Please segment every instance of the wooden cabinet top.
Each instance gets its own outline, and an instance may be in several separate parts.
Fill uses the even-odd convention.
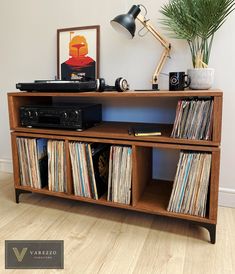
[[[17,91],[19,92],[9,92],[7,96],[19,96],[28,97],[26,96],[33,97],[47,97],[45,96],[54,97],[99,97],[112,98],[116,97],[121,98],[131,97],[140,98],[144,97],[147,98],[170,97],[222,97],[224,93],[220,90],[216,89],[214,90],[189,90],[174,92],[176,91],[169,91],[165,90],[157,91],[134,91],[118,92],[114,91],[98,92],[91,91],[93,92],[23,92]]]

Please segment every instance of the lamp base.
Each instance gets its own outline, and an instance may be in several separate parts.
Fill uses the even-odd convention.
[[[152,90],[154,90],[158,91],[159,90],[158,85],[159,84],[152,84]]]
[[[136,89],[133,91],[151,91],[149,92],[153,91],[154,92],[159,91],[158,84],[152,84],[152,89]]]
[[[157,89],[134,89],[134,91],[144,91],[155,92],[159,91],[159,89],[155,90]]]
[[[155,92],[159,91],[158,87],[157,89],[151,88],[153,89],[134,89],[134,91],[144,91]]]

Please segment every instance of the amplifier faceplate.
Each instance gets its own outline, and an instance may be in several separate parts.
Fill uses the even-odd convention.
[[[61,128],[68,129],[83,130],[93,126],[97,123],[101,122],[102,118],[102,108],[101,104],[81,104],[77,105],[70,105],[72,106],[64,105],[56,105],[50,106],[32,105],[24,106],[20,107],[20,121],[22,126],[30,127],[53,128]]]

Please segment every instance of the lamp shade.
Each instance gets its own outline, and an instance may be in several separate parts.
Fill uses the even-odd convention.
[[[135,21],[136,18],[140,12],[141,11],[138,5],[133,5],[127,14],[118,15],[110,22],[113,28],[119,32],[120,32],[126,35],[127,37],[132,38],[134,37],[136,28]]]

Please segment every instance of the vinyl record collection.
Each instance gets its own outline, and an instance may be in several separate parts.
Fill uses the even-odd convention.
[[[193,99],[189,100],[179,100],[176,111],[176,115],[172,132],[170,137],[179,138],[191,139],[204,140],[210,140],[212,132],[212,123],[213,103],[213,99]]]
[[[132,151],[131,147],[119,146],[111,146],[107,144],[97,143],[69,142],[69,151],[71,162],[74,194],[83,197],[95,199],[99,199],[103,194],[108,193],[107,200],[120,203],[130,204],[131,196],[132,157]],[[66,175],[65,142],[63,141],[42,139],[30,138],[17,138],[18,154],[19,158],[21,185],[36,188],[41,188],[47,185],[50,191],[63,192],[67,191]]]
[[[67,187],[66,182],[66,171],[65,162],[66,164],[65,157],[65,145],[64,141],[50,140],[48,140],[47,150],[48,156],[48,189],[51,191],[62,192],[66,192]]]
[[[167,210],[173,212],[181,213],[190,214],[202,217],[205,217],[206,213],[206,206],[208,190],[210,176],[211,160],[211,153],[188,152],[182,151],[180,154],[178,165],[174,181],[171,195]]]
[[[96,199],[96,200],[105,193],[107,192],[108,169],[109,151],[109,146],[105,144],[92,143],[74,142],[69,142],[69,148],[72,167],[74,194],[79,196]]]
[[[46,185],[47,181],[47,139],[25,138],[17,138],[17,143],[19,159],[20,175],[21,186],[29,186],[35,188],[41,188]]]
[[[109,201],[121,203],[130,205],[131,199],[131,188],[132,166],[132,148],[123,146],[111,146],[110,153],[109,167],[108,190],[107,200]]]
[[[112,146],[105,144],[97,143],[69,142],[69,150],[72,168],[74,194],[80,196],[94,199],[98,199],[107,192],[107,200],[110,201],[129,205],[131,201],[132,163],[132,148],[128,146]],[[30,138],[17,138],[21,185],[40,189],[47,184],[49,191],[66,192],[65,143],[64,141]],[[211,165],[211,153],[187,151],[181,151],[171,194],[167,210],[173,212],[188,214],[205,217]]]

